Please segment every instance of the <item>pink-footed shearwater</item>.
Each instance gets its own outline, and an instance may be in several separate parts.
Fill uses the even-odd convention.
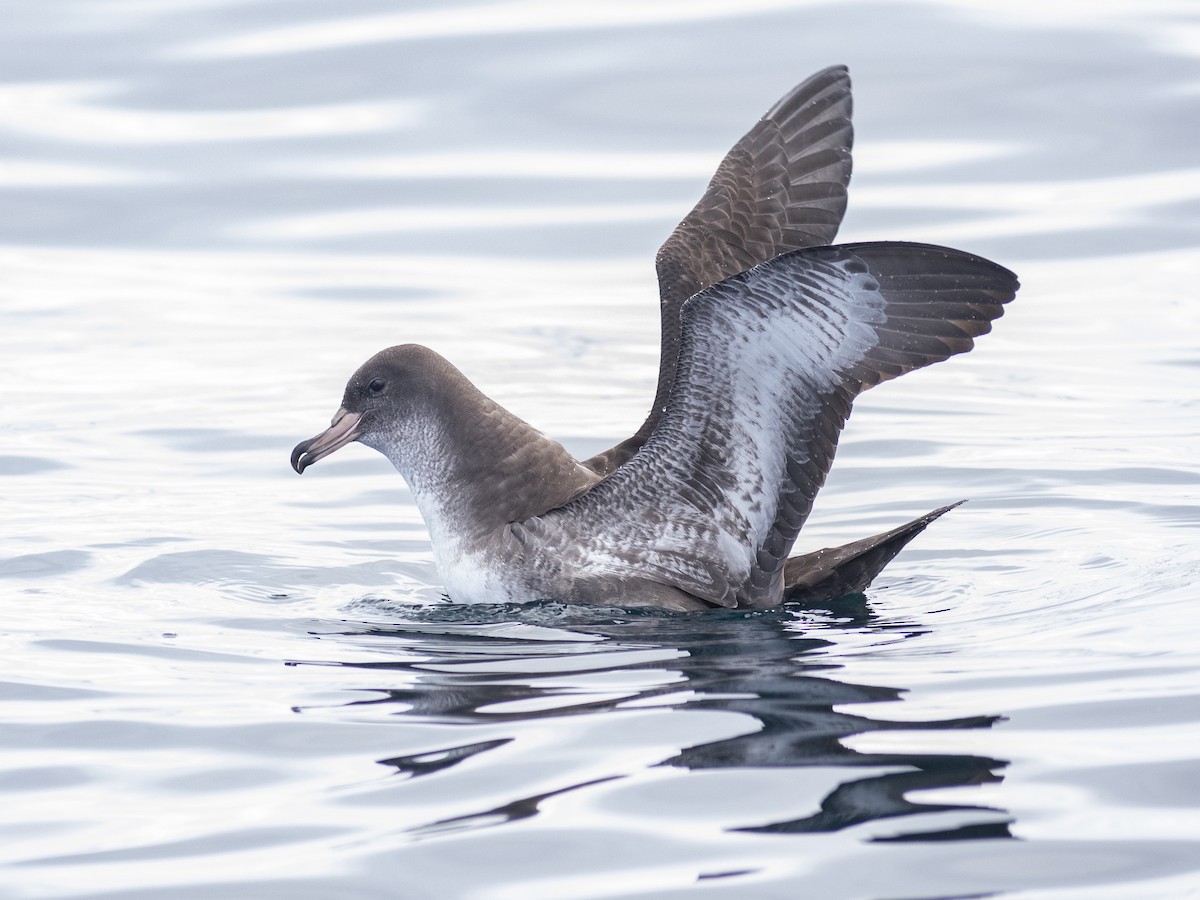
[[[297,473],[355,439],[387,456],[409,484],[430,532],[437,568],[452,601],[504,602],[542,599],[678,610],[773,607],[788,601],[819,602],[864,589],[909,540],[951,507],[943,507],[890,531],[836,548],[788,558],[832,462],[837,442],[856,395],[875,384],[971,349],[1019,288],[1013,273],[981,257],[943,247],[897,242],[831,245],[844,213],[851,166],[851,91],[846,68],[838,66],[817,73],[780,100],[724,158],[702,198],[666,241],[656,257],[663,325],[660,371],[654,407],[635,436],[590,459],[579,462],[558,444],[487,397],[452,364],[428,348],[408,343],[377,353],[351,377],[329,429],[295,447],[290,460]]]

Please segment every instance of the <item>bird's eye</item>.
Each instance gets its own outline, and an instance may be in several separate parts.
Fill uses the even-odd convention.
[[[368,391],[372,394],[379,394],[385,389],[386,383],[384,379],[380,378],[374,378],[368,385]]]

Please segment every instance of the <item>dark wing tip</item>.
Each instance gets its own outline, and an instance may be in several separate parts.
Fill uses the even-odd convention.
[[[894,529],[835,548],[829,548],[788,559],[785,566],[784,579],[785,602],[810,604],[830,601],[865,590],[905,546],[935,520],[966,502],[962,500],[932,511]]]
[[[761,118],[779,122],[788,119],[795,110],[818,98],[834,96],[849,103],[852,86],[847,65],[839,64],[822,69],[800,83],[782,97]],[[847,109],[847,118],[851,110]]]
[[[776,256],[801,247],[831,244],[845,212],[846,189],[851,174],[853,137],[851,84],[847,68],[842,64],[818,71],[779,99],[723,158],[704,195],[661,247],[657,256],[662,302],[679,303],[705,287]]]
[[[853,375],[865,388],[972,349],[976,338],[991,331],[993,321],[1001,317],[1019,289],[1019,280],[1013,271],[978,255],[937,245],[902,242],[877,242],[818,249],[814,252],[873,278],[885,302],[885,321],[876,326],[877,343],[854,368]]]

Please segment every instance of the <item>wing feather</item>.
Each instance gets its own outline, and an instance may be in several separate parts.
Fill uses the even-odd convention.
[[[680,339],[680,310],[687,300],[702,289],[791,250],[832,243],[843,218],[852,164],[851,84],[845,66],[832,66],[812,76],[775,104],[723,159],[701,199],[662,245],[656,257],[660,296],[661,326],[660,369],[655,401],[648,417],[633,437],[583,463],[602,475],[612,472],[636,453],[654,429],[665,406],[677,363]]]
[[[684,305],[678,371],[664,414],[641,452],[608,478],[566,504],[527,523],[563,552],[563,563],[609,557],[617,571],[675,587],[721,606],[770,606],[781,602],[785,561],[831,465],[840,433],[858,393],[877,383],[968,350],[1013,297],[1019,284],[1012,272],[972,254],[920,244],[880,243],[811,248],[792,252],[703,290]]]

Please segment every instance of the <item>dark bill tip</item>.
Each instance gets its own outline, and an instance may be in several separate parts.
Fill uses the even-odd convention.
[[[306,467],[311,464],[311,460],[307,460],[303,458],[305,454],[315,441],[315,438],[300,442],[292,451],[290,460],[292,468],[299,474],[302,474]]]
[[[292,468],[300,475],[306,468],[355,439],[361,434],[359,427],[363,414],[350,412],[342,408],[336,413],[329,428],[317,436],[301,442],[293,449],[290,460]]]

